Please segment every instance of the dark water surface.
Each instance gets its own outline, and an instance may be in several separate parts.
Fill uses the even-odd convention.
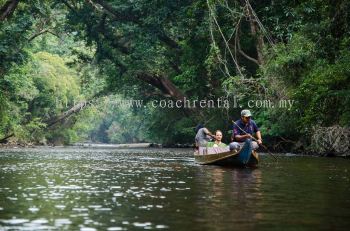
[[[0,149],[0,230],[138,230],[142,229],[189,230],[347,230],[350,226],[350,160],[345,159],[292,156],[280,156],[277,163],[268,156],[261,156],[261,162],[258,169],[235,169],[212,166],[202,166],[195,164],[191,149],[120,149],[36,148],[34,149]]]

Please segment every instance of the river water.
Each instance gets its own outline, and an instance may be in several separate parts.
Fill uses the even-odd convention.
[[[350,160],[346,159],[297,156],[293,155],[285,156],[280,155],[277,162],[267,155],[262,155],[258,169],[237,169],[214,166],[201,166],[195,163],[190,149],[90,149],[72,148],[0,149],[0,230],[139,230],[144,229],[163,230],[347,230],[350,226]]]

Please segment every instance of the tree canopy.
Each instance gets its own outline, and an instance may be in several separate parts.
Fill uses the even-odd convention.
[[[148,141],[172,144],[177,143],[192,143],[194,134],[193,129],[198,122],[205,122],[210,129],[231,130],[231,120],[239,117],[240,106],[251,109],[254,113],[254,118],[262,128],[264,136],[269,137],[281,148],[308,148],[312,144],[311,135],[320,127],[342,126],[347,128],[350,124],[349,63],[350,55],[349,18],[350,2],[343,0],[335,1],[312,1],[198,0],[192,1],[136,0],[130,1],[108,0],[64,0],[30,1],[2,0],[0,14],[0,138],[11,136],[37,142],[41,140],[62,140],[67,143],[83,140],[92,140],[96,142],[131,142]],[[216,100],[220,98],[230,101],[230,107],[153,108],[152,103],[170,99],[184,104],[187,100]],[[112,108],[111,101],[125,99],[142,100],[142,107]],[[85,100],[96,100],[83,110],[71,110],[68,119],[62,114]],[[264,107],[250,104],[254,99],[272,103],[276,107]],[[280,102],[293,102],[292,107],[280,107]],[[62,117],[59,124],[52,125],[49,121],[57,121]],[[104,105],[110,105],[105,111],[98,110]],[[225,132],[224,137],[228,142],[230,134]],[[233,104],[238,98],[239,104]]]

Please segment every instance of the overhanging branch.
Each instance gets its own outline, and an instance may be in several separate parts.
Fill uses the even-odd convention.
[[[117,11],[109,4],[106,1],[102,0],[86,0],[86,2],[94,7],[97,11],[102,12],[106,14],[111,17],[112,21],[113,20],[125,22],[131,22],[136,24],[140,26],[142,26],[142,21],[139,16],[136,16],[134,12],[128,11],[123,11],[123,13]],[[156,36],[157,35],[158,39],[169,47],[173,49],[180,50],[181,47],[179,45],[175,40],[170,37],[164,32],[163,28],[159,28],[158,27]]]
[[[31,36],[30,37],[28,40],[30,42],[36,38],[37,37],[43,34],[48,33],[49,33],[59,38],[60,38],[60,36],[54,32],[48,29],[43,29],[45,30],[42,30],[36,33]]]

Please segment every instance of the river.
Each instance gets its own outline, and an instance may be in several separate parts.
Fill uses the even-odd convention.
[[[190,149],[102,149],[67,147],[65,148],[36,148],[0,149],[0,230],[138,230],[142,229],[165,230],[347,230],[350,226],[350,160],[346,159],[290,155],[278,155],[278,162],[267,155],[261,155],[261,161],[257,169],[237,169],[214,166],[201,166],[195,163]]]

